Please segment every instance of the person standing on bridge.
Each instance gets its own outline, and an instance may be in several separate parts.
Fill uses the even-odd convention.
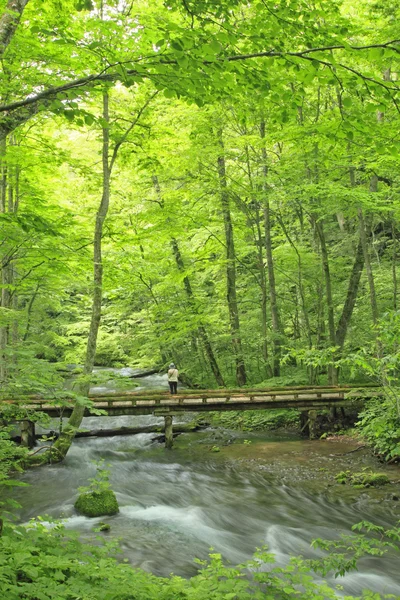
[[[174,363],[169,364],[168,377],[168,381],[170,389],[170,393],[172,394],[176,394],[177,392],[177,386],[179,373]]]

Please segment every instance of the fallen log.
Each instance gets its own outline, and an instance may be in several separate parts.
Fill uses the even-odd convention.
[[[152,433],[159,434],[159,437],[164,436],[164,424],[158,425],[136,427],[122,427],[115,429],[100,429],[84,431],[78,431],[75,436],[76,438],[91,437],[109,437],[127,435],[132,435],[144,433]],[[180,434],[182,433],[198,431],[204,429],[209,425],[205,424],[200,424],[196,425],[190,424],[182,424],[178,425],[174,425],[174,433]],[[45,437],[57,439],[59,435],[57,431],[52,431],[45,434],[38,434],[34,437],[36,441],[43,439]],[[12,440],[17,443],[21,442],[21,436],[13,436]]]
[[[124,435],[131,435],[143,433],[154,433],[163,434],[164,430],[164,425],[151,425],[153,426],[131,427],[123,427],[116,429],[101,429],[85,431],[78,431],[75,437],[108,437]],[[205,428],[205,425],[178,424],[174,426],[174,432],[178,433],[182,433],[201,430]]]
[[[132,379],[146,377],[151,375],[160,373],[160,368],[156,368],[152,368],[144,370],[138,370],[138,372],[131,374],[126,377],[130,378],[134,378]]]

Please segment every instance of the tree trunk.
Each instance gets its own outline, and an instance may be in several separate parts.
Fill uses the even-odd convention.
[[[225,233],[226,249],[226,266],[227,288],[227,299],[230,321],[231,335],[236,367],[236,382],[239,387],[246,385],[246,372],[242,348],[236,290],[236,272],[234,242],[228,190],[227,187],[225,159],[223,153],[222,131],[219,131],[219,141],[221,148],[221,153],[217,159],[218,171],[221,192],[220,196]]]
[[[27,306],[26,317],[26,323],[24,335],[23,334],[22,341],[24,342],[28,339],[31,323],[31,317],[32,313],[33,305],[38,294],[40,287],[40,282],[38,282],[34,291],[29,301]]]
[[[84,377],[79,387],[80,396],[87,396],[89,391],[91,374],[93,369],[96,350],[97,338],[101,315],[103,276],[102,251],[102,240],[103,226],[108,212],[110,196],[110,176],[109,153],[109,101],[108,92],[103,92],[103,119],[106,125],[102,131],[103,142],[102,147],[102,158],[103,188],[102,197],[96,217],[93,248],[94,246],[93,261],[94,275],[93,280],[94,284],[91,320],[87,344],[86,355],[83,371]],[[59,462],[65,457],[73,441],[76,431],[80,427],[85,411],[85,404],[78,401],[75,406],[64,430],[53,446],[51,458],[52,462]]]
[[[361,206],[358,210],[358,214],[360,235],[360,239],[362,246],[368,282],[370,295],[371,313],[374,327],[377,326],[379,315],[376,295],[374,278],[372,268],[369,252],[368,238],[364,216]],[[374,176],[371,182],[371,191],[377,191],[377,180]]]
[[[18,255],[14,255],[14,260],[9,266],[9,284],[13,287],[10,287],[10,307],[13,311],[13,317],[9,329],[9,343],[14,346],[17,344],[19,337],[19,328],[18,319],[16,315],[18,307],[18,293],[16,284],[17,278],[16,259]],[[12,214],[16,214],[19,206],[19,169],[17,164],[13,167],[8,169],[8,213]],[[17,356],[15,352],[12,357],[15,364],[17,360]],[[15,145],[15,141],[11,136],[10,145]]]
[[[0,55],[1,57],[11,41],[18,26],[22,14],[29,0],[9,0],[5,8],[3,13],[0,17]]]
[[[396,311],[397,309],[397,292],[398,294],[397,287],[398,289],[397,280],[397,272],[396,268],[397,258],[397,233],[395,225],[392,220],[392,241],[393,245],[392,256],[392,268],[393,290],[393,310]]]
[[[246,157],[247,173],[251,192],[253,196],[252,203],[254,210],[254,222],[256,229],[256,236],[253,231],[255,245],[257,256],[257,266],[259,274],[259,280],[257,279],[261,292],[261,351],[263,367],[263,373],[260,372],[259,359],[257,359],[258,369],[261,377],[269,379],[273,377],[273,373],[269,359],[268,336],[268,298],[267,281],[265,269],[263,247],[264,249],[264,238],[262,234],[260,212],[260,204],[258,200],[255,196],[255,187],[253,183],[253,178],[252,174],[250,157],[248,144],[245,148]],[[245,212],[247,219],[249,216],[248,209]],[[261,190],[261,185],[257,187]]]
[[[201,322],[197,330],[200,339],[203,345],[205,354],[218,386],[225,387],[225,383],[217,362],[210,340],[204,325]],[[176,237],[171,237],[171,248],[179,271],[185,272],[185,266]],[[196,304],[194,295],[189,277],[185,275],[183,280],[184,286],[192,311],[196,314],[198,314],[198,310]],[[152,179],[156,191],[159,198],[160,204],[163,208],[164,204],[162,198],[160,185],[157,175],[153,175]],[[194,336],[194,346],[197,350],[197,342]]]
[[[355,259],[349,281],[345,303],[336,330],[336,343],[341,350],[343,348],[347,331],[357,298],[359,285],[364,265],[364,255],[361,240],[359,240],[357,247]]]
[[[217,362],[213,349],[206,330],[203,324],[201,322],[198,327],[198,334],[203,344],[205,353],[210,366],[218,386],[225,387],[225,383]],[[171,238],[171,245],[174,257],[179,271],[185,272],[185,266],[176,238]],[[185,274],[183,281],[187,296],[192,309],[196,314],[198,313],[192,288],[189,277]]]
[[[257,204],[256,209],[256,217],[255,221],[256,225],[258,239],[257,240],[257,246],[258,264],[260,276],[261,298],[261,323],[262,345],[262,354],[264,366],[265,377],[270,378],[274,376],[274,372],[272,370],[269,362],[268,341],[268,327],[267,323],[268,301],[267,285],[263,255],[263,243],[260,220],[259,207]]]
[[[0,382],[4,382],[7,378],[7,360],[6,351],[8,343],[9,328],[7,322],[7,316],[6,311],[2,311],[4,316],[4,323],[0,324]],[[1,183],[0,196],[0,213],[7,213],[7,176],[6,153],[6,141],[4,138],[0,144]],[[8,309],[10,304],[9,283],[9,272],[10,266],[6,255],[2,257],[1,272],[1,292],[0,301],[2,309]]]
[[[322,266],[324,274],[328,316],[329,341],[332,348],[336,346],[336,336],[334,318],[334,306],[332,294],[332,285],[329,264],[329,260],[326,243],[325,235],[323,227],[323,221],[314,220],[315,225],[320,242]],[[337,376],[338,378],[337,370],[333,364],[328,365],[328,380],[330,384],[337,385],[338,381]]]
[[[275,274],[272,250],[270,208],[268,193],[267,174],[268,176],[267,153],[264,144],[262,148],[263,172],[263,183],[262,187],[263,191],[264,218],[265,234],[265,243],[267,263],[270,298],[270,305],[273,336],[273,375],[277,377],[280,375],[281,339],[282,332],[277,301]],[[265,122],[261,121],[260,128],[261,138],[265,140]]]
[[[313,344],[312,341],[312,337],[311,326],[308,313],[308,308],[306,304],[305,293],[303,281],[302,268],[302,262],[300,253],[289,233],[282,218],[277,213],[277,219],[284,234],[291,247],[292,247],[297,257],[298,269],[298,287],[301,303],[302,313],[307,335],[308,345],[309,349],[311,349]]]

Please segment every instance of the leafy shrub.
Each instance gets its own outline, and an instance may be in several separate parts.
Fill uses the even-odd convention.
[[[294,427],[298,425],[300,417],[298,411],[290,409],[276,409],[274,410],[257,410],[240,412],[236,411],[230,411],[226,413],[211,413],[210,416],[212,424],[224,427],[228,429],[237,429],[245,431],[256,431],[269,430],[284,427]]]
[[[115,334],[111,334],[101,331],[97,342],[96,351],[95,364],[99,366],[123,366],[129,362],[129,358],[125,353],[120,342],[120,337]]]
[[[387,461],[391,461],[400,460],[400,420],[398,416],[397,407],[391,398],[378,398],[370,400],[359,416],[359,420],[356,424],[361,434],[371,445],[376,453]]]
[[[339,576],[356,567],[357,559],[366,555],[383,556],[386,551],[396,549],[400,536],[400,528],[386,530],[368,523],[362,523],[354,527],[365,529],[378,539],[368,539],[363,535],[342,536],[338,541],[315,540],[314,545],[329,553],[317,561],[306,561],[294,557],[286,567],[274,567],[274,557],[263,549],[255,554],[254,559],[236,567],[227,566],[219,553],[211,554],[209,561],[198,561],[199,573],[189,580],[174,576],[167,578],[157,577],[116,560],[118,548],[114,542],[105,543],[99,540],[96,544],[83,543],[75,533],[66,531],[62,524],[56,523],[47,528],[39,519],[25,527],[7,523],[0,538],[0,591],[7,600],[110,600],[254,600],[286,600],[337,599],[336,591],[324,583],[318,583],[313,579],[312,570],[326,574],[332,571]],[[366,593],[363,597],[377,600],[384,597],[379,594]],[[347,600],[356,600],[352,597],[346,596]]]
[[[367,403],[365,409],[360,415],[360,419],[357,425],[361,433],[373,447],[376,453],[386,460],[393,461],[400,459],[400,390],[399,383],[400,361],[400,349],[398,341],[400,334],[400,311],[392,311],[384,314],[376,329],[379,339],[380,350],[377,352],[376,340],[369,344],[363,345],[358,352],[346,358],[342,363],[349,365],[353,371],[360,371],[379,384],[385,392],[384,397],[373,399]]]
[[[89,485],[79,487],[78,490],[81,494],[92,492],[99,493],[104,491],[108,491],[111,489],[109,479],[110,471],[105,468],[105,463],[104,459],[97,461],[92,461],[96,466],[96,473],[95,477],[89,479]]]

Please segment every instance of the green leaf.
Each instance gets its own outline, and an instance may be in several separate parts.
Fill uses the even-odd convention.
[[[176,96],[176,91],[172,89],[167,89],[169,88],[165,89],[163,93],[166,98],[175,98]]]
[[[345,96],[347,97],[342,98],[342,103],[345,108],[350,108],[352,105],[352,100],[349,96]]]
[[[94,6],[92,0],[77,0],[75,5],[77,10],[80,11],[81,11],[85,10],[90,11],[94,9]]]

